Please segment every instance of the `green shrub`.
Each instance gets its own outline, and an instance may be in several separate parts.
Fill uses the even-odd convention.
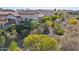
[[[60,17],[57,15],[53,15],[55,16],[51,16],[52,21],[54,21]]]
[[[53,24],[54,23],[50,21],[46,21],[46,25],[48,26],[52,26]]]
[[[5,31],[0,29],[0,34],[1,36],[4,32]]]
[[[0,48],[3,48],[5,46],[5,42],[6,40],[5,36],[0,36]]]
[[[64,33],[64,29],[60,29],[62,28],[58,29],[57,28],[56,33],[59,35],[63,35]]]
[[[25,50],[30,49],[28,50],[37,51],[45,51],[54,50],[58,50],[58,43],[56,39],[55,38],[51,38],[46,35],[29,35],[29,36],[25,38],[23,43]]]
[[[30,21],[30,28],[33,29],[35,28],[40,24],[34,20]]]
[[[59,35],[63,35],[64,33],[64,29],[61,28],[60,24],[56,23],[54,23],[55,33]]]
[[[4,31],[0,29],[0,33],[2,33]]]
[[[9,27],[5,28],[5,30],[10,32],[14,30],[16,30],[16,24],[11,24]]]
[[[8,49],[10,51],[16,51],[16,50],[18,47],[16,42],[14,41],[12,41]]]
[[[45,23],[47,21],[51,21],[51,17],[49,16],[44,16],[43,18],[42,16],[41,22]]]
[[[54,27],[55,29],[59,29],[60,28],[60,24],[56,23],[54,23]]]

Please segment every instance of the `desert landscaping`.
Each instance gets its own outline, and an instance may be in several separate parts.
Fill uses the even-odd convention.
[[[21,10],[16,9],[18,10],[6,9],[0,9],[0,51],[79,51],[79,10],[62,10],[58,9],[57,11],[57,9],[51,10],[27,10],[19,9]]]

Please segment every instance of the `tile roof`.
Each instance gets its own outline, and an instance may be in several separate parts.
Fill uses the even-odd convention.
[[[6,12],[0,11],[0,16],[5,16],[9,14],[14,14],[12,15],[17,16],[20,15],[16,12],[12,12],[8,11]]]

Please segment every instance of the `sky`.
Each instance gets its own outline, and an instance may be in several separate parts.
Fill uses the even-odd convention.
[[[67,9],[70,10],[70,9],[73,10],[78,10],[79,8],[79,0],[0,0],[0,7],[4,7],[5,9],[5,7],[10,9],[24,9],[28,8],[37,9],[53,9],[53,7],[57,7],[55,8],[59,7],[59,9]],[[20,8],[18,8],[18,7],[19,7]],[[60,8],[60,7],[61,7],[62,8]]]
[[[73,10],[79,10],[79,1],[77,0],[0,0],[0,7],[2,7],[8,9],[15,9],[13,10],[20,9],[27,9],[25,8],[30,9],[28,8],[33,9],[56,9],[54,8],[58,9],[62,9]]]

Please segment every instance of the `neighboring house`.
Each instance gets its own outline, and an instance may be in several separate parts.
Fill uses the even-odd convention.
[[[44,16],[43,14],[31,12],[23,12],[18,14],[21,16],[23,22],[24,21],[29,21],[30,19],[34,19],[35,21],[39,21],[40,18]]]
[[[10,25],[15,23],[16,25],[18,22],[18,21],[16,17],[17,16],[18,16],[16,12],[12,11],[1,11],[0,9],[0,29],[3,29],[9,26],[10,26]]]
[[[34,21],[39,21],[40,18],[44,16],[43,14],[35,12],[21,12],[9,11],[0,11],[0,29],[3,29],[11,25],[12,24],[18,24],[22,21],[28,21],[32,19],[36,20]]]
[[[31,12],[38,13],[42,14],[46,16],[50,16],[54,15],[54,11],[52,10],[45,10],[40,9],[36,10],[25,10],[25,12]]]
[[[17,20],[17,24],[19,24],[22,20],[23,22],[23,18],[20,16],[16,16]]]

